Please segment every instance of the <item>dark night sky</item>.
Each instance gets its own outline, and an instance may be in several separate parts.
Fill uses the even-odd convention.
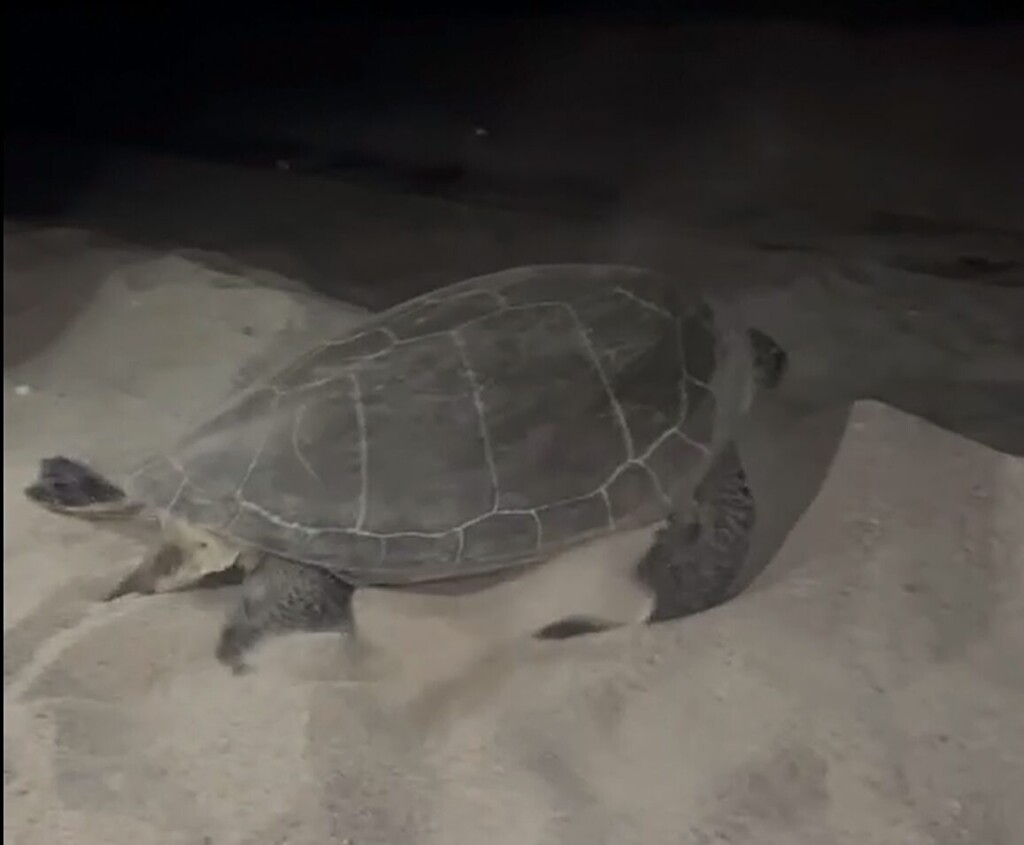
[[[367,3],[320,14],[260,11],[255,5],[236,15],[184,6],[161,12],[140,4],[124,9],[23,2],[5,7],[5,177],[29,188],[73,156],[67,147],[58,156],[35,148],[41,136],[65,145],[121,143],[182,155],[259,165],[303,158],[321,172],[379,174],[448,185],[472,178],[522,185],[536,178],[557,190],[613,196],[637,160],[637,139],[692,137],[737,104],[737,78],[777,67],[777,56],[747,57],[759,45],[748,33],[752,22],[818,27],[854,40],[889,30],[978,28],[1014,17],[978,3],[939,4],[854,3],[809,13],[798,4],[774,4],[771,16],[752,3],[666,2],[623,5],[567,3],[528,18],[498,11],[468,15],[436,3],[393,14],[366,12]],[[814,62],[830,63],[829,46],[814,47],[813,36],[782,55],[782,75],[797,84],[819,75]],[[749,28],[734,50],[719,32],[710,42],[700,28],[724,23]],[[486,150],[473,146],[476,126],[499,127]],[[840,85],[854,86],[860,70],[832,70]],[[5,208],[10,208],[12,188],[5,188]]]
[[[26,2],[5,6],[6,126],[167,143],[213,100],[257,98],[268,89],[295,88],[329,91],[338,110],[375,108],[396,101],[449,102],[469,108],[501,87],[503,79],[530,62],[530,43],[536,36],[600,23],[630,25],[778,19],[822,22],[853,28],[990,23],[1000,18],[989,4],[911,4],[868,2],[809,13],[796,4],[775,4],[771,16],[757,10],[764,4],[722,2],[621,4],[629,13],[604,4],[562,3],[558,13],[524,19],[497,12],[472,15],[436,3],[388,16],[350,9],[326,14],[269,12],[250,6],[242,15],[212,14],[208,8],[155,11],[140,4],[123,9]]]

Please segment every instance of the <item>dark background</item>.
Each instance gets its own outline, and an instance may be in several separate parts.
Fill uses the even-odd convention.
[[[707,221],[742,214],[782,188],[785,202],[816,206],[822,173],[833,173],[848,156],[842,145],[927,158],[930,172],[970,156],[980,186],[960,204],[969,218],[1007,219],[1020,172],[1006,170],[1024,144],[1017,106],[1024,105],[1024,42],[1011,11],[983,5],[861,3],[815,12],[775,3],[771,15],[750,4],[666,3],[642,5],[563,4],[542,14],[462,13],[440,5],[373,13],[353,5],[328,13],[178,6],[171,10],[18,3],[6,7],[5,213],[50,214],[60,210],[112,143],[193,157],[386,182],[406,189],[523,202],[564,203],[596,213],[628,203],[656,204]],[[841,193],[866,191],[862,170],[870,169],[879,186],[891,186],[893,175],[875,167],[877,157],[835,185]]]

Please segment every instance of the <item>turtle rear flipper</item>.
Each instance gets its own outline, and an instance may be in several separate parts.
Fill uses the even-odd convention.
[[[305,565],[266,554],[244,581],[239,599],[222,630],[216,653],[217,659],[238,675],[248,670],[244,657],[256,644],[269,636],[298,632],[321,632],[347,629],[351,623],[351,597],[355,589],[323,568]]]
[[[91,519],[126,516],[135,513],[140,504],[129,499],[123,490],[81,462],[61,456],[41,460],[39,476],[24,492],[28,498],[50,510]]]

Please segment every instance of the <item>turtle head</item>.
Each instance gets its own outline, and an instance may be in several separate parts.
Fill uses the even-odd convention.
[[[910,278],[879,269],[873,276],[865,268],[842,269],[832,267],[783,289],[762,290],[744,297],[739,304],[746,323],[759,329],[753,333],[754,359],[772,360],[771,346],[758,336],[763,330],[786,350],[785,376],[777,387],[793,405],[810,409],[868,399],[881,401],[998,450],[1020,455],[1024,445],[1020,433],[1020,373],[1024,371],[1024,338],[1020,292],[1008,288],[964,289],[964,285],[939,279]]]
[[[785,375],[789,361],[787,352],[767,334],[757,329],[749,329],[749,334],[753,355],[755,377],[757,384],[761,387],[770,389],[778,386]]]
[[[164,525],[164,541],[114,588],[107,597],[108,601],[133,593],[150,594],[178,591],[203,586],[214,586],[238,581],[237,572],[241,555],[239,549],[208,531],[176,521],[167,521]]]

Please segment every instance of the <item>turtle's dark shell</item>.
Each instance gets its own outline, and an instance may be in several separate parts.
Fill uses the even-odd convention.
[[[354,332],[312,350],[267,382],[249,390],[169,452],[146,463],[129,481],[133,494],[171,515],[282,556],[330,568],[354,583],[408,583],[491,571],[535,561],[596,536],[657,521],[699,482],[721,437],[721,403],[741,404],[745,385],[715,381],[730,348],[713,307],[659,274],[625,267],[562,265],[510,270],[452,285],[378,315]]]

